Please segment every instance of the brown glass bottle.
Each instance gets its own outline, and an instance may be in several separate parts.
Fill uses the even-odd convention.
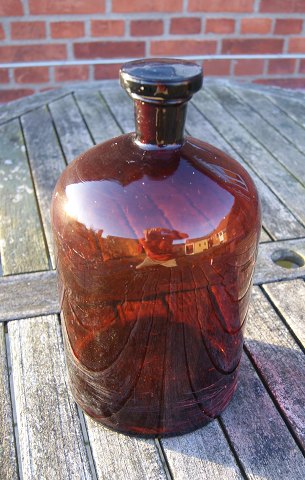
[[[96,146],[75,159],[62,174],[55,189],[52,204],[52,217],[62,301],[63,327],[70,384],[75,400],[93,418],[118,431],[148,435],[171,435],[190,431],[205,424],[223,411],[234,393],[243,343],[243,330],[248,307],[261,223],[259,201],[255,187],[247,172],[234,160],[213,146],[183,135],[187,100],[202,86],[202,71],[196,64],[175,60],[153,59],[127,63],[121,70],[121,83],[135,100],[136,132],[118,137]]]

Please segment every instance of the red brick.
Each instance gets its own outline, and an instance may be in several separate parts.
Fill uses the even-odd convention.
[[[104,13],[105,9],[105,0],[29,0],[29,8],[31,14],[84,14],[100,13]]]
[[[15,69],[14,74],[15,81],[18,83],[44,83],[49,81],[49,71],[48,67],[38,67],[34,68],[25,67],[21,68]]]
[[[204,61],[203,66],[204,75],[205,77],[212,76],[226,76],[230,75],[230,60],[217,60],[211,59],[213,60],[208,60]]]
[[[241,60],[243,59],[239,60],[235,60],[233,64],[234,66],[234,75],[238,76],[249,75],[258,75],[263,73],[264,64],[264,60],[258,59]]]
[[[1,67],[0,72],[0,83],[9,83],[9,73],[8,69],[2,69]]]
[[[39,45],[36,44],[32,45],[25,45],[3,46],[0,47],[0,58],[2,62],[12,62],[27,61],[60,60],[66,59],[66,46],[61,44],[48,45]]]
[[[183,0],[112,0],[112,12],[119,12],[126,13],[139,12],[143,13],[146,12],[173,12],[182,11]]]
[[[280,34],[284,35],[289,34],[297,34],[301,32],[302,30],[303,20],[299,19],[278,19],[276,20],[275,29],[275,34]]]
[[[125,24],[123,20],[91,20],[91,35],[96,37],[119,36],[123,36],[125,29]]]
[[[20,39],[37,39],[46,37],[46,31],[45,22],[40,21],[38,22],[11,22],[11,37],[13,40]]]
[[[222,45],[222,53],[227,54],[244,54],[267,53],[281,53],[283,49],[283,40],[270,38],[266,39],[258,38],[245,39],[237,38],[227,39],[223,40]]]
[[[253,6],[254,0],[189,0],[189,11],[217,12],[252,12],[253,10]]]
[[[301,60],[300,63],[299,73],[305,73],[305,60]]]
[[[286,88],[305,88],[305,77],[303,78],[299,78],[293,77],[295,78],[276,78],[260,79],[256,79],[255,82],[256,83],[279,86]]]
[[[111,79],[117,79],[119,74],[119,70],[121,66],[121,64],[109,64],[107,65],[96,65],[94,71],[94,77],[96,80]]]
[[[294,73],[295,67],[295,60],[293,59],[271,59],[270,61],[269,59],[268,72],[270,74],[290,74]]]
[[[151,41],[151,55],[195,55],[214,54],[216,51],[216,41],[204,40],[172,40],[168,41]]]
[[[96,42],[74,43],[74,54],[76,58],[84,59],[93,58],[107,58],[118,57],[116,58],[125,57],[140,57],[145,56],[145,43],[140,41],[120,42],[113,42],[109,41],[104,42],[100,41],[101,42]]]
[[[34,90],[30,89],[2,89],[4,90],[0,90],[0,103],[3,103],[18,99],[22,97],[30,95],[34,93]]]
[[[235,28],[235,20],[232,19],[220,18],[215,19],[209,18],[207,19],[206,20],[206,27],[205,32],[208,33],[212,33],[223,34],[221,33],[229,34],[234,32]]]
[[[289,40],[288,51],[292,53],[305,53],[305,37],[294,37],[296,38],[292,38]]]
[[[79,81],[84,81],[88,79],[89,75],[89,66],[87,65],[77,65],[73,66],[69,65],[64,65],[66,66],[56,66],[55,69],[55,81],[59,82],[72,81],[78,80]]]
[[[261,0],[260,7],[260,12],[269,12],[290,13],[298,13],[305,12],[305,0]]]
[[[20,0],[2,0],[0,3],[0,16],[19,16],[23,15],[23,10],[22,1]]]
[[[0,40],[4,40],[5,38],[5,32],[2,25],[0,25]]]
[[[73,21],[71,22],[67,21],[65,22],[52,22],[51,25],[51,34],[52,38],[78,38],[84,36],[84,23],[79,21]]]
[[[241,23],[241,33],[246,34],[253,34],[251,33],[260,34],[266,34],[270,32],[271,30],[272,22],[271,18],[242,18]]]
[[[161,20],[133,20],[135,21],[131,21],[130,30],[132,36],[153,36],[162,35],[163,31],[163,21]]]
[[[170,27],[170,33],[173,34],[183,34],[181,35],[189,34],[193,34],[200,33],[201,29],[201,18],[188,17],[185,17],[181,18],[174,18],[171,20]]]

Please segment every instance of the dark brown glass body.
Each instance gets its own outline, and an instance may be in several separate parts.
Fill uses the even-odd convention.
[[[234,393],[243,343],[243,331],[249,300],[260,229],[260,208],[256,190],[250,177],[238,163],[214,147],[189,137],[185,139],[181,148],[144,150],[135,143],[135,134],[127,134],[94,147],[71,163],[58,181],[53,197],[52,216],[62,297],[63,325],[70,382],[75,399],[89,415],[106,425],[120,431],[148,435],[170,435],[190,431],[205,424],[223,411]]]

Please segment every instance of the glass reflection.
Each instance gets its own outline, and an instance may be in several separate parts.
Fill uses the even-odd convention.
[[[120,429],[145,434],[173,433],[187,431],[206,423],[222,411],[234,392],[242,347],[244,323],[248,307],[254,265],[260,228],[256,193],[250,180],[239,172],[240,167],[230,159],[224,168],[219,152],[203,144],[199,147],[187,141],[180,152],[163,152],[162,167],[150,157],[132,146],[130,136],[125,136],[124,158],[119,145],[98,146],[79,164],[71,165],[57,187],[53,202],[53,220],[58,259],[58,268],[62,289],[65,340],[72,390],[82,408],[93,417],[110,426],[120,425]]]

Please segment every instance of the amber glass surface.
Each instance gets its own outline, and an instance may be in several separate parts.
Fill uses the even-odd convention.
[[[62,300],[63,326],[70,382],[75,399],[90,416],[115,430],[146,435],[171,435],[190,431],[203,425],[223,411],[234,393],[243,343],[243,331],[248,307],[260,228],[260,209],[256,190],[250,177],[238,163],[211,145],[187,137],[180,149],[143,149],[135,144],[135,134],[127,134],[94,147],[71,163],[58,181],[53,197],[52,216]]]

